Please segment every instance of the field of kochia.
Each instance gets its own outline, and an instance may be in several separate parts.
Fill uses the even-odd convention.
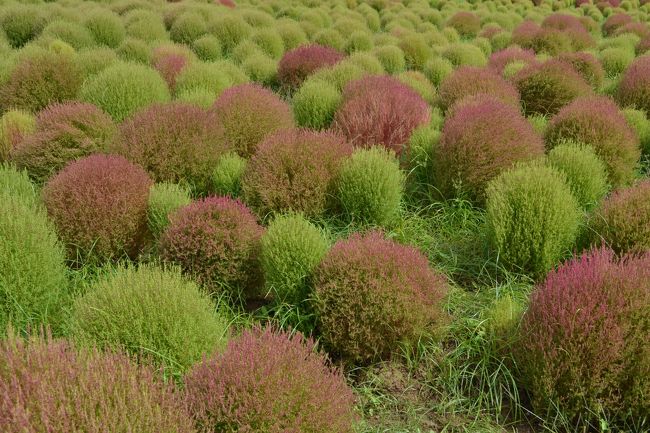
[[[0,433],[650,433],[650,0],[0,0]]]

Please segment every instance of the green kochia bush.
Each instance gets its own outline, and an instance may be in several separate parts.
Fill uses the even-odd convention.
[[[124,26],[119,16],[109,11],[97,9],[99,10],[91,12],[85,20],[84,23],[98,44],[105,45],[112,48],[116,48],[122,41],[125,37],[126,33]]]
[[[486,226],[488,238],[491,246],[499,255],[500,260],[510,268],[528,273],[535,277],[540,277],[559,261],[572,247],[577,237],[582,215],[579,205],[561,173],[553,168],[535,163],[528,165],[522,165],[503,173],[489,184],[487,190],[487,203]]]
[[[235,197],[239,196],[241,188],[241,183],[247,164],[247,160],[233,152],[222,155],[214,170],[211,179],[212,183],[212,187],[217,194],[221,195]]]
[[[191,202],[190,191],[184,187],[178,184],[164,182],[153,185],[150,190],[148,202],[147,219],[148,227],[151,234],[157,239],[164,231],[170,223],[169,218],[170,214],[182,207],[187,205]]]
[[[119,268],[111,275],[93,284],[86,293],[75,301],[72,314],[71,333],[74,339],[84,345],[91,345],[118,350],[124,350],[134,355],[141,355],[171,373],[180,373],[199,361],[203,355],[209,355],[215,350],[225,346],[227,335],[227,322],[215,313],[215,306],[207,295],[201,293],[197,285],[181,276],[180,270],[172,269],[164,270],[152,265],[142,265],[137,268]]]
[[[33,132],[36,126],[36,122],[34,116],[26,111],[18,110],[10,110],[2,115],[0,119],[0,162],[5,161],[8,157],[14,147],[21,142],[23,138]]]
[[[262,244],[260,259],[267,289],[277,304],[285,302],[295,305],[302,303],[310,296],[310,279],[315,268],[319,264],[329,247],[329,243],[323,232],[299,214],[289,214],[285,215],[279,215],[274,218],[261,240]]]
[[[378,147],[373,147],[369,149],[360,149],[354,152],[350,158],[344,161],[335,182],[337,199],[345,218],[353,222],[360,222],[375,225],[386,225],[392,222],[398,215],[404,188],[404,175],[395,156],[391,151]]]
[[[0,24],[11,46],[15,48],[20,48],[33,39],[42,31],[46,23],[45,17],[39,9],[39,6],[26,4],[24,5],[18,4],[14,4],[9,6],[4,5],[0,20]]]
[[[306,80],[296,93],[293,96],[292,103],[293,113],[298,126],[319,130],[327,128],[332,122],[336,112],[342,101],[342,95],[335,85],[331,84],[326,81],[318,79]]]
[[[650,155],[650,121],[642,110],[632,109],[626,109],[622,111],[628,123],[636,132],[639,138],[642,152],[647,155]]]

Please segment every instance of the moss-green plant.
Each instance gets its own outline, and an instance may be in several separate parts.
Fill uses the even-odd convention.
[[[646,116],[644,111],[629,108],[622,111],[628,123],[636,132],[639,138],[641,148],[644,154],[650,155],[650,121]]]
[[[330,28],[319,31],[315,36],[314,41],[319,44],[324,46],[328,46],[336,49],[340,51],[344,51],[345,40],[341,34],[337,30]]]
[[[349,36],[347,41],[345,45],[345,52],[351,53],[361,51],[370,51],[373,47],[373,42],[371,36],[367,31],[357,30],[352,32]]]
[[[232,197],[238,197],[241,189],[241,180],[247,165],[247,160],[235,153],[228,153],[220,158],[219,162],[215,168],[211,178],[214,191],[220,195],[228,195]]]
[[[161,15],[151,10],[138,9],[131,11],[125,15],[125,24],[127,36],[145,41],[166,40],[168,35]]]
[[[319,130],[327,128],[332,123],[334,116],[342,101],[342,95],[335,85],[319,79],[308,79],[303,84],[298,91],[293,97],[292,104],[293,112],[296,123],[300,126]]]
[[[380,146],[375,146],[368,149],[360,149],[354,152],[350,158],[344,161],[336,180],[337,199],[345,218],[353,222],[359,222],[374,225],[385,225],[391,223],[398,214],[402,198],[404,186],[404,176],[393,153]]]
[[[600,59],[606,72],[609,77],[613,77],[618,75],[626,69],[631,64],[635,57],[634,50],[628,50],[620,48],[606,48],[600,54]]]
[[[277,61],[269,57],[263,53],[255,53],[246,59],[242,64],[242,68],[247,75],[252,79],[250,80],[270,86],[277,81],[277,69],[278,65]]]
[[[105,45],[111,48],[116,48],[126,36],[126,31],[122,22],[118,15],[107,10],[99,10],[92,11],[84,21],[85,26],[89,30],[97,44]]]
[[[81,68],[86,78],[96,74],[119,61],[118,56],[114,50],[108,47],[101,46],[99,47],[94,47],[87,49],[81,50],[76,57],[77,62]]]
[[[232,80],[225,70],[215,63],[207,62],[194,62],[183,69],[176,79],[176,93],[181,93],[199,88],[211,92],[215,98],[225,89],[232,85]]]
[[[10,110],[3,114],[0,120],[0,162],[7,160],[13,147],[19,143],[25,135],[32,133],[35,129],[35,118],[31,113],[21,110]]]
[[[39,191],[31,181],[26,170],[17,170],[13,164],[5,163],[0,163],[0,192],[19,198],[24,203],[37,207],[40,205],[40,198]]]
[[[453,64],[448,59],[441,57],[434,57],[433,59],[429,60],[423,68],[423,72],[428,79],[436,86],[440,86],[443,80],[453,72],[454,68]]]
[[[149,64],[152,58],[152,51],[148,42],[139,39],[131,38],[125,38],[119,46],[114,50],[122,60],[132,62],[137,62],[145,64]]]
[[[219,60],[223,55],[222,50],[222,46],[218,38],[212,35],[205,35],[193,41],[192,46],[193,50],[200,59],[204,61],[212,61]]]
[[[4,31],[12,47],[19,48],[23,46],[28,42],[36,37],[42,31],[46,24],[46,20],[44,15],[38,6],[27,4],[15,4],[3,7],[2,15],[0,13],[0,25]]]
[[[147,220],[148,227],[154,238],[158,238],[163,231],[167,228],[170,223],[169,216],[178,209],[188,204],[192,201],[189,190],[181,185],[172,183],[163,182],[155,184],[151,187],[148,199]]]
[[[277,215],[270,224],[261,241],[262,245],[260,259],[267,290],[273,297],[276,303],[287,303],[298,305],[310,297],[310,278],[314,270],[328,250],[330,244],[322,231],[307,220],[300,214]]]
[[[79,49],[89,47],[95,44],[93,36],[87,28],[78,23],[65,20],[54,20],[47,25],[43,30],[40,38],[49,39],[60,40],[70,45],[75,49]]]
[[[450,44],[442,53],[443,57],[447,59],[455,66],[474,66],[481,67],[487,65],[487,58],[481,49],[478,47],[469,43],[459,43]]]
[[[268,56],[277,60],[282,56],[285,50],[284,41],[275,29],[271,28],[263,28],[256,31],[251,35],[250,40],[254,43]]]
[[[252,27],[240,16],[233,14],[224,14],[212,20],[208,23],[208,31],[218,37],[221,43],[225,53],[230,53],[233,48],[241,41],[248,37],[252,31]]]
[[[192,88],[184,90],[176,95],[176,100],[189,103],[200,107],[206,109],[210,108],[214,103],[216,98],[211,90],[200,87],[196,88]]]
[[[207,32],[207,26],[204,18],[197,12],[188,11],[180,15],[174,22],[170,30],[170,36],[173,41],[178,43],[190,45],[196,40],[202,36]]]
[[[398,47],[394,45],[385,45],[377,48],[373,51],[374,56],[379,60],[383,67],[389,74],[393,74],[401,72],[406,68],[406,62],[404,52]]]

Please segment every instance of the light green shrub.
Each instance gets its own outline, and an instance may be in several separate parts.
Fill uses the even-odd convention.
[[[406,67],[405,57],[403,51],[398,47],[394,45],[385,45],[377,48],[373,52],[375,56],[383,66],[387,73],[392,74],[398,73],[404,71]]]
[[[229,54],[233,48],[250,35],[252,31],[252,28],[242,17],[232,14],[224,14],[212,20],[208,24],[208,31],[218,37],[223,47],[224,53]]]
[[[200,87],[198,88],[192,88],[184,90],[176,95],[176,100],[186,102],[200,107],[206,109],[210,108],[214,104],[216,97],[212,91]]]
[[[264,28],[256,31],[252,34],[250,40],[254,43],[268,56],[274,59],[281,59],[285,49],[282,37],[272,28]]]
[[[430,59],[433,55],[433,51],[422,35],[415,33],[409,33],[401,39],[399,46],[404,53],[407,66],[410,69],[422,69],[424,66]]]
[[[600,52],[600,59],[606,72],[609,77],[613,77],[618,75],[626,69],[631,64],[635,57],[633,50],[628,50],[620,48],[608,48]]]
[[[111,48],[116,48],[126,36],[126,31],[122,22],[119,16],[107,10],[97,10],[89,13],[88,17],[84,21],[85,26],[89,30],[97,44],[105,45]]]
[[[126,35],[132,38],[138,39],[149,42],[159,40],[165,40],[169,38],[161,15],[155,12],[142,9],[138,9],[130,12],[125,15],[125,21]]]
[[[455,66],[473,66],[482,67],[487,64],[487,58],[480,48],[469,43],[455,43],[448,46],[442,53],[443,57],[447,59]]]
[[[337,30],[330,28],[319,31],[315,36],[314,42],[324,46],[328,46],[336,49],[340,51],[344,51],[345,40],[341,34]]]
[[[202,36],[207,32],[207,26],[204,18],[198,13],[189,11],[182,14],[175,20],[170,30],[170,38],[175,42],[182,44],[191,45],[196,40]]]
[[[636,132],[639,137],[641,148],[644,154],[650,155],[650,121],[646,116],[643,110],[629,109],[622,110],[627,121]]]
[[[423,68],[423,72],[428,79],[437,87],[439,87],[443,80],[453,72],[454,68],[453,64],[447,59],[442,57],[434,57],[433,59],[429,60]]]
[[[181,185],[166,182],[164,183],[156,183],[151,187],[148,199],[147,221],[148,227],[152,235],[157,239],[167,227],[170,223],[169,216],[178,209],[192,202],[189,190]]]
[[[125,38],[115,51],[120,58],[121,59],[128,62],[136,62],[148,65],[152,58],[152,50],[148,43],[139,39],[129,38]]]
[[[357,30],[352,32],[349,36],[345,45],[345,50],[347,53],[351,53],[359,51],[368,51],[372,49],[374,44],[371,35],[365,31]]]
[[[192,43],[192,47],[198,58],[204,61],[214,61],[222,58],[222,47],[220,42],[218,38],[212,35],[206,35],[197,39]]]
[[[258,53],[250,56],[242,63],[242,68],[246,74],[250,77],[251,80],[269,86],[273,84],[277,81],[277,69],[278,65],[277,61],[262,53]]]
[[[34,132],[35,128],[35,117],[29,112],[17,109],[5,112],[0,119],[0,163],[9,158],[9,154],[13,147],[19,143],[25,135]]]
[[[283,41],[285,51],[291,50],[309,42],[305,32],[298,23],[291,21],[279,21],[275,28]]]
[[[113,49],[106,47],[92,47],[92,48],[81,50],[76,57],[77,62],[83,71],[85,78],[96,74],[119,61],[119,58]]]
[[[218,64],[210,62],[194,62],[184,68],[182,72],[178,75],[176,82],[176,92],[180,94],[191,90],[202,89],[209,91],[215,98],[224,90],[232,85],[231,79],[223,69]]]
[[[241,180],[247,165],[247,160],[235,153],[230,153],[221,157],[212,175],[212,183],[215,193],[225,196],[238,197],[241,190]]]
[[[297,124],[300,126],[319,130],[327,128],[333,120],[334,116],[342,101],[342,95],[335,85],[329,83],[323,80],[315,79],[308,79],[302,85],[298,91],[294,94],[292,102],[293,113]]]
[[[87,28],[78,23],[61,20],[56,20],[49,23],[43,30],[40,38],[51,39],[58,39],[70,45],[75,49],[87,48],[94,45],[94,40],[93,36]]]
[[[0,25],[4,31],[11,46],[15,48],[19,48],[23,46],[33,39],[37,37],[46,25],[46,20],[44,15],[39,8],[39,6],[26,4],[15,4],[7,6],[3,6],[3,10],[0,14]]]

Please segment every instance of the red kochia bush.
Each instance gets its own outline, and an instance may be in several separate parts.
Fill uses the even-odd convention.
[[[43,190],[43,199],[49,215],[54,222],[58,233],[67,246],[72,259],[92,260],[102,261],[112,258],[121,258],[125,253],[132,257],[136,255],[141,246],[147,228],[147,206],[149,191],[152,181],[144,170],[119,156],[107,155],[93,155],[70,163],[61,171],[47,182]]]
[[[254,153],[257,146],[268,136],[274,132],[283,129],[294,127],[293,116],[289,105],[278,97],[275,93],[256,84],[242,84],[227,89],[219,96],[212,109],[224,127],[225,139],[229,147],[234,149],[243,157],[249,157]]]
[[[28,342],[12,335],[6,339],[0,340],[0,431],[7,433],[48,432],[82,432],[91,433],[120,432],[160,433],[194,433],[192,421],[178,393],[173,386],[164,384],[149,368],[137,365],[124,355],[84,349],[78,351],[67,341],[32,337]]]
[[[451,108],[453,104],[469,96],[475,96],[481,94],[488,94],[500,100],[505,103],[515,107],[519,107],[519,94],[516,88],[508,82],[500,75],[491,69],[465,66],[460,68],[455,71],[442,82],[439,91],[439,103],[443,111]]]
[[[624,13],[617,13],[612,15],[611,15],[603,22],[602,27],[603,33],[607,36],[611,35],[620,27],[633,22],[632,16]]]
[[[562,61],[569,63],[594,89],[598,89],[603,83],[605,75],[604,69],[601,63],[593,54],[585,52],[572,52],[570,53],[562,53],[556,57]]]
[[[624,106],[631,106],[645,111],[647,116],[650,116],[650,55],[646,55],[638,58],[628,67],[619,83],[616,95],[617,101]]]
[[[650,412],[650,402],[647,398],[650,388],[650,347],[647,340],[650,323],[650,253],[637,257],[627,256],[617,261],[612,250],[601,249],[592,251],[567,263],[548,275],[546,281],[538,286],[531,296],[530,306],[523,318],[520,341],[516,349],[517,364],[522,370],[525,384],[532,397],[533,405],[540,411],[557,410],[573,421],[590,422],[594,425],[602,418],[612,422],[646,418]]]
[[[318,132],[307,130],[293,129],[278,132],[265,140],[249,162],[242,181],[243,194],[247,203],[253,207],[259,215],[290,210],[301,212],[310,217],[322,215],[327,207],[333,181],[343,160],[352,153],[352,147],[342,136],[329,132]]]
[[[174,90],[176,85],[176,79],[178,76],[188,64],[190,60],[189,54],[177,48],[173,47],[161,46],[153,50],[152,65],[160,74],[167,83],[170,89]]]
[[[433,174],[437,187],[445,197],[452,197],[458,189],[470,199],[478,203],[483,203],[485,190],[488,182],[504,170],[509,168],[517,162],[534,158],[544,154],[544,145],[542,139],[535,132],[532,126],[521,114],[519,110],[489,95],[482,95],[458,104],[447,118],[444,125],[440,141],[435,151]]]
[[[335,115],[334,128],[342,133],[350,140],[353,145],[361,147],[370,147],[374,145],[382,145],[394,151],[400,155],[413,130],[419,126],[428,123],[430,119],[430,108],[421,96],[409,87],[393,77],[387,76],[369,76],[349,83],[344,90],[344,102]]]
[[[609,181],[614,186],[619,186],[627,183],[632,180],[636,166],[640,157],[640,150],[639,139],[622,114],[615,103],[607,97],[595,96],[578,98],[558,112],[549,123],[545,130],[545,141],[550,148],[564,141],[569,140],[591,146],[606,165]]]
[[[25,168],[31,177],[40,183],[45,181],[52,175],[64,167],[68,162],[98,152],[104,151],[109,143],[114,139],[118,128],[110,117],[95,105],[75,101],[50,105],[39,113],[36,122],[36,132],[28,136],[11,151],[11,158],[19,168]]]
[[[121,155],[145,168],[157,182],[186,182],[199,192],[204,192],[210,189],[210,177],[221,156],[231,149],[224,139],[223,128],[216,115],[191,104],[176,102],[164,104],[154,104],[140,111],[121,125],[119,137],[111,147],[111,151]]]
[[[497,73],[502,74],[504,69],[508,63],[515,61],[521,61],[527,64],[535,62],[536,60],[535,52],[530,49],[523,49],[517,46],[511,46],[502,50],[492,53],[489,59],[488,66],[496,71]]]
[[[317,44],[311,44],[298,47],[285,53],[279,63],[278,68],[278,78],[280,83],[287,88],[294,89],[298,88],[309,75],[321,68],[334,65],[340,61],[346,56],[334,48],[322,46]]]
[[[624,25],[616,29],[614,33],[616,35],[620,35],[628,33],[634,34],[640,38],[642,38],[650,36],[650,26],[643,22],[633,22]]]
[[[415,248],[398,244],[386,239],[380,232],[372,232],[364,236],[353,234],[349,239],[337,241],[315,271],[314,284],[316,297],[315,304],[319,329],[326,345],[348,363],[364,363],[390,355],[400,342],[413,343],[421,336],[433,330],[443,322],[442,299],[446,295],[447,285],[445,277],[429,268],[428,259]]]
[[[300,333],[294,336],[268,328],[255,327],[230,340],[226,350],[196,366],[185,378],[186,401],[200,433],[309,432],[338,433],[351,433],[353,424],[356,418],[354,412],[354,395],[340,371],[331,369],[326,358],[314,350],[314,342],[310,339],[304,339]]]
[[[170,217],[170,225],[161,237],[160,246],[160,253],[163,260],[179,264],[184,272],[192,277],[208,291],[214,293],[225,293],[238,297],[249,297],[256,295],[255,291],[261,284],[261,272],[258,261],[260,242],[263,230],[247,207],[237,200],[226,197],[209,197],[180,209]]]

